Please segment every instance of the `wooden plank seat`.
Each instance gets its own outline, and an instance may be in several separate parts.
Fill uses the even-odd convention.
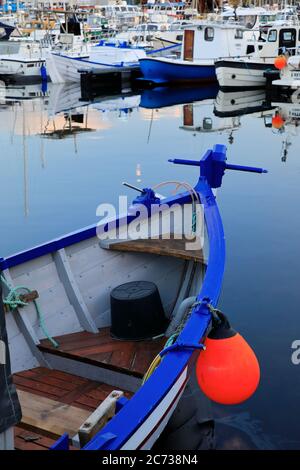
[[[119,241],[105,241],[101,242],[101,247],[106,249],[118,251],[147,253],[165,256],[169,256],[198,262],[205,263],[205,259],[203,250],[186,250],[186,243],[191,243],[191,240],[183,239],[160,239],[143,239]]]
[[[36,395],[31,393],[20,390],[18,390],[18,395],[22,410],[22,423],[26,428],[40,431],[41,430],[54,437],[58,437],[67,432],[72,439],[78,432],[78,430],[90,415],[89,411],[83,409],[41,396],[37,399]]]
[[[95,410],[100,410],[108,396],[110,396],[115,387],[59,371],[39,367],[33,369],[14,374],[13,378],[17,388],[22,410],[22,420],[15,430],[15,448],[22,450],[45,450],[50,447],[61,434],[68,432],[71,437],[76,435],[85,422],[90,422]],[[124,394],[128,399],[133,395],[125,390]]]
[[[140,378],[142,378],[154,358],[163,348],[166,341],[165,337],[147,341],[124,341],[113,339],[110,335],[110,328],[103,328],[97,333],[81,332],[60,336],[55,338],[59,345],[58,349],[53,346],[48,339],[41,340],[39,347],[42,351],[91,364]]]

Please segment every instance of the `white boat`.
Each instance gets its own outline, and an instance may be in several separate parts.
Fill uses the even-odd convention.
[[[14,79],[15,80],[25,80],[40,79],[44,76],[45,60],[44,55],[39,45],[33,42],[17,41],[6,43],[4,45],[0,44],[0,76]]]
[[[126,1],[122,0],[122,1],[114,3],[109,1],[109,4],[103,5],[96,5],[94,9],[104,17],[108,20],[110,27],[116,30],[120,30],[124,27],[133,26],[137,24],[142,21],[143,15],[142,11],[140,7],[136,5],[127,5]]]
[[[268,10],[264,8],[260,7],[239,7],[235,10],[232,8],[228,8],[220,15],[224,21],[235,21],[242,25],[249,30],[257,31],[256,32],[258,35],[259,28],[264,25],[269,24],[276,20],[276,16],[277,12],[274,10]]]
[[[81,37],[74,36],[73,34],[61,34],[57,46],[46,54],[47,63],[47,71],[53,83],[76,82],[80,82],[81,71],[120,71],[132,68],[139,68],[139,59],[146,57],[145,51],[141,49],[129,47],[123,44],[119,45],[110,43],[110,44],[102,42],[95,46],[89,44],[83,43]]]
[[[141,70],[146,81],[157,83],[164,83],[180,81],[191,81],[212,80],[216,80],[215,69],[215,60],[220,57],[234,57],[246,54],[247,42],[243,37],[243,28],[234,24],[226,24],[201,21],[185,28],[180,58],[154,58],[149,57],[140,60]]]
[[[272,81],[272,85],[280,87],[287,88],[291,90],[297,90],[300,86],[300,55],[298,54],[288,58],[286,66],[281,70],[279,79]]]
[[[158,49],[158,48],[173,44],[180,44],[183,39],[184,28],[193,24],[186,20],[184,21],[175,21],[171,24],[165,23],[143,23],[137,26],[128,29],[128,31],[119,33],[115,36],[115,39],[142,47],[146,47],[150,49]]]
[[[290,51],[291,54],[294,54],[296,49],[300,46],[300,27],[297,23],[283,26],[272,26],[268,31],[267,38],[260,41],[255,42],[253,46],[253,51],[245,57],[231,58],[221,58],[215,61],[216,73],[219,84],[221,89],[232,90],[239,88],[246,89],[264,87],[266,83],[266,79],[264,75],[267,70],[275,69],[274,62],[276,57],[286,51]]]

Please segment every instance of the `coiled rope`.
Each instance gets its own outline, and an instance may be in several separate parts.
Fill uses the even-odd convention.
[[[21,297],[22,290],[30,294],[31,290],[24,286],[18,286],[14,287],[10,286],[5,277],[1,275],[0,278],[2,282],[6,287],[9,291],[7,296],[3,299],[3,303],[8,306],[12,310],[23,307],[28,305],[28,303],[23,301]],[[39,322],[39,325],[44,334],[54,347],[58,348],[59,344],[54,340],[48,332],[45,323],[44,317],[38,304],[35,298],[33,301],[37,314]]]
[[[190,193],[192,202],[192,234],[195,234],[196,230],[197,220],[197,211],[196,206],[197,202],[201,204],[200,198],[199,195],[192,185],[186,182],[182,182],[174,180],[175,181],[172,180],[168,181],[164,181],[160,183],[153,187],[154,191],[161,187],[166,185],[175,184],[176,186],[174,192],[176,194],[179,188],[183,187]]]

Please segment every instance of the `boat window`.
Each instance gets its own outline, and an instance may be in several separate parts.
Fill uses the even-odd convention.
[[[239,14],[238,18],[238,22],[242,25],[246,27],[248,29],[253,29],[253,28],[255,25],[257,20],[257,16],[255,15],[246,15],[240,16]]]
[[[205,29],[205,33],[204,36],[206,41],[213,41],[214,37],[214,28],[210,27],[206,27]]]
[[[283,41],[291,41],[293,40],[292,33],[291,31],[284,31],[283,34]]]
[[[255,52],[255,48],[254,45],[249,45],[247,46],[246,55],[247,55]]]
[[[212,119],[210,118],[204,118],[203,121],[203,129],[206,130],[211,130],[212,128]]]
[[[269,33],[268,38],[268,42],[276,42],[277,40],[277,30],[270,30]]]
[[[237,29],[235,33],[235,39],[243,39],[243,30],[239,29]]]

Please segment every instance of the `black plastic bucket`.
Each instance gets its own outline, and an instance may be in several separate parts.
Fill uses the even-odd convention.
[[[111,335],[116,338],[126,340],[142,340],[147,339],[163,334],[167,326],[168,322],[165,316],[161,300],[157,286],[154,283],[146,281],[136,281],[123,284],[113,289],[111,293]]]

